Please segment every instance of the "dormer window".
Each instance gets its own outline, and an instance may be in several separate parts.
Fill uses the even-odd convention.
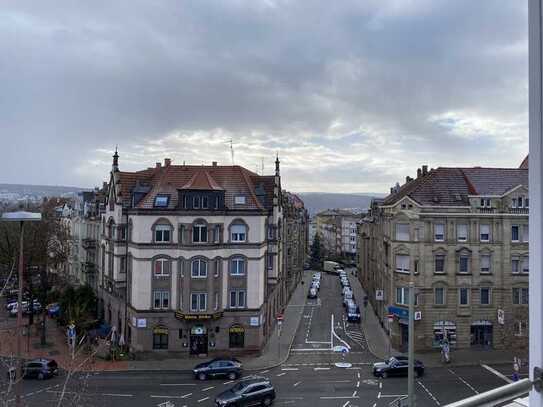
[[[208,207],[208,198],[207,196],[203,196],[201,199],[201,205],[202,209],[207,209]]]
[[[193,208],[195,209],[199,209],[200,207],[200,196],[196,196],[194,197],[193,198]]]
[[[517,200],[517,207],[519,208],[523,208],[523,197],[518,197]]]
[[[155,197],[154,206],[154,207],[159,208],[164,208],[168,207],[170,195],[158,195]]]
[[[246,204],[246,197],[243,195],[236,195],[234,199],[234,203],[237,205],[242,205]]]
[[[480,207],[485,208],[490,208],[491,206],[491,202],[490,198],[481,198],[480,203]]]

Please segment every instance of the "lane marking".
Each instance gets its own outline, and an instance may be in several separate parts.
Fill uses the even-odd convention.
[[[296,368],[281,368],[282,371],[297,371],[300,369]]]
[[[381,392],[379,392],[377,398],[380,399],[381,397]]]
[[[350,401],[348,401],[344,403],[342,407],[345,407],[349,405],[350,403]]]
[[[360,379],[361,375],[360,376],[360,372],[357,372],[357,378]]]
[[[479,392],[471,385],[467,382],[455,372],[451,369],[448,369],[449,372],[455,376],[463,383],[472,390],[475,394],[479,394]]]
[[[360,386],[360,381],[357,381],[356,386],[358,389]]]
[[[185,398],[184,396],[180,396],[160,395],[150,395],[151,398],[156,398],[173,399],[181,399]],[[191,392],[190,394],[192,394]]]
[[[379,382],[379,388],[382,389],[383,383],[381,382]]]
[[[132,397],[135,395],[131,394],[126,394],[108,393],[102,393],[102,396],[119,397]]]
[[[374,403],[372,407],[376,407],[377,405],[377,403]]]
[[[426,392],[435,403],[439,406],[441,405],[440,403],[434,395],[419,381],[416,382],[426,391]]]
[[[206,397],[197,401],[199,403],[207,400],[211,398],[210,397]]]
[[[186,394],[180,397],[182,399],[190,397],[193,393],[190,393]]]
[[[500,372],[487,365],[483,364],[481,366],[492,373],[499,377],[508,383],[512,383],[513,381],[504,375]]]
[[[196,386],[196,384],[194,383],[163,383],[165,384],[160,384],[160,386]]]
[[[293,384],[295,385],[292,386],[296,387],[302,382],[300,381]]]
[[[215,386],[212,386],[202,389],[202,392],[204,392],[212,389],[216,387]]]
[[[314,369],[315,371],[322,370],[330,370],[330,367],[315,367]]]
[[[350,396],[321,396],[320,399],[332,400],[335,399],[358,399],[361,397],[357,396],[356,397]]]
[[[280,377],[287,374],[286,373],[286,372],[282,372],[284,373],[280,373],[275,376]]]
[[[230,384],[234,382],[234,380],[229,380],[231,381],[224,382],[223,385],[225,385]]]
[[[353,393],[352,397],[354,397],[352,398],[356,397],[357,393],[356,389]]]
[[[260,372],[261,374],[266,373],[270,371],[269,369],[265,370]]]

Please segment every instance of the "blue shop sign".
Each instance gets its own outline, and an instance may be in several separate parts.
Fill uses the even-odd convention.
[[[404,308],[392,306],[388,306],[388,310],[389,314],[392,314],[396,316],[401,319],[408,319],[409,317],[409,310]]]

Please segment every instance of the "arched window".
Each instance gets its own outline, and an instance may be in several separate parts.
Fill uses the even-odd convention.
[[[193,225],[193,243],[207,243],[208,239],[208,235],[207,224],[203,222],[198,222]]]
[[[152,227],[153,233],[153,241],[157,243],[170,243],[172,240],[173,231],[173,227],[171,223],[165,218],[160,218],[154,223]]]
[[[205,260],[201,259],[197,259],[192,261],[191,266],[191,274],[192,278],[206,278],[207,276],[207,263]]]
[[[236,224],[231,225],[230,229],[231,239],[232,242],[245,242],[247,239],[247,228],[246,224],[238,223]]]
[[[231,265],[230,274],[233,275],[244,275],[246,267],[245,260],[243,257],[233,257],[231,261]]]
[[[154,259],[153,275],[156,277],[166,277],[170,275],[171,263],[169,259],[164,258]]]

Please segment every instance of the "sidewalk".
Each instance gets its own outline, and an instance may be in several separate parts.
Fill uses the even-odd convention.
[[[422,361],[426,367],[461,366],[472,366],[484,364],[512,364],[515,356],[527,361],[528,356],[527,351],[509,350],[484,350],[462,349],[459,350],[451,349],[451,364],[444,364],[441,360],[440,350],[421,352],[417,352],[415,356],[418,360]],[[362,326],[368,345],[370,352],[380,359],[386,359],[389,355],[389,348],[391,355],[408,355],[391,347],[388,336],[380,324],[370,302],[366,310],[363,309],[363,298],[366,294],[357,277],[349,275],[355,296],[360,306],[362,315]]]

